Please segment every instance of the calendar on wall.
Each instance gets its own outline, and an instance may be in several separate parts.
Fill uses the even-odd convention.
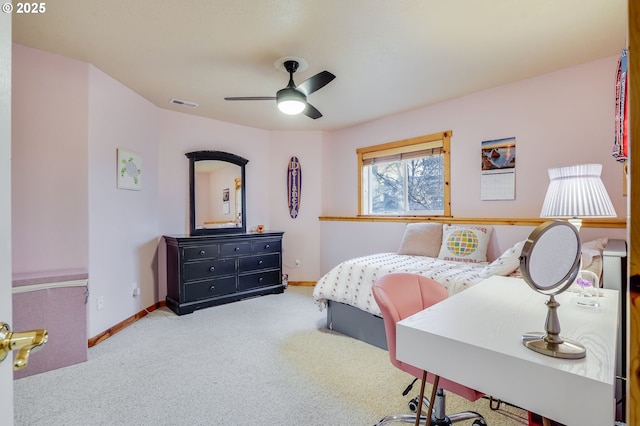
[[[482,141],[481,152],[482,167],[481,168],[481,200],[515,200],[515,162],[516,156],[515,137],[500,139]]]

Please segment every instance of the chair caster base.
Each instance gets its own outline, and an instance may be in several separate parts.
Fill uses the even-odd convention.
[[[408,402],[408,407],[411,412],[416,413],[418,409],[419,404],[418,403],[418,397],[415,397]]]

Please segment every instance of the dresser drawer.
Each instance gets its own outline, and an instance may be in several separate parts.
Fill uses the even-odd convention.
[[[273,271],[260,272],[251,274],[239,275],[239,281],[238,290],[240,291],[249,290],[253,288],[275,285],[281,284],[281,274],[279,270]]]
[[[252,242],[252,253],[256,254],[257,253],[276,253],[281,251],[281,240],[272,240],[270,241],[258,241]]]
[[[190,262],[184,264],[184,271],[183,278],[185,282],[187,281],[198,280],[225,275],[235,274],[236,270],[236,266],[235,259],[226,259],[218,259],[206,261]]]
[[[280,268],[280,256],[279,252],[274,254],[260,255],[252,256],[248,256],[239,258],[239,272],[241,273],[264,269],[276,268]]]
[[[188,236],[163,236],[166,246],[166,280],[167,284],[166,305],[178,315],[188,314],[200,309],[236,301],[261,295],[282,293],[285,287],[282,281],[282,232],[269,231],[262,233],[221,232],[220,234]]]
[[[221,256],[226,257],[236,255],[251,254],[251,242],[237,242],[235,243],[229,243],[221,244],[220,250]]]
[[[183,250],[183,257],[184,261],[188,261],[200,259],[214,258],[219,256],[219,244],[214,244],[216,245],[211,245],[195,247],[185,247]]]
[[[185,302],[189,302],[202,299],[215,297],[235,293],[236,291],[236,276],[231,276],[222,278],[185,284],[185,288],[184,292]]]

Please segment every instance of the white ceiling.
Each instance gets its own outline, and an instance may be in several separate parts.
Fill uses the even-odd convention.
[[[45,14],[13,14],[13,41],[90,63],[160,107],[262,129],[297,130],[331,130],[357,124],[616,54],[626,45],[627,0],[183,0],[57,0],[46,2]],[[333,73],[337,78],[307,99],[325,115],[315,121],[303,115],[287,116],[278,111],[274,101],[226,102],[224,96],[272,96],[287,84],[288,75],[274,66],[276,59],[286,56],[302,57],[308,64],[307,70],[293,75],[297,84],[325,69]],[[194,110],[168,104],[171,97],[196,103],[200,106]]]

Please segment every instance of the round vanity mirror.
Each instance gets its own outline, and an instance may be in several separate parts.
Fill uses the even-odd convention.
[[[545,324],[545,332],[535,332],[525,333],[522,337],[523,344],[530,349],[546,355],[561,358],[575,359],[584,357],[586,353],[585,349],[581,344],[564,338],[559,335],[560,327],[557,310],[560,305],[556,300],[554,296],[568,289],[576,279],[580,269],[581,245],[578,231],[572,224],[562,221],[547,221],[536,228],[530,235],[523,247],[520,259],[520,266],[523,278],[531,288],[540,293],[551,296],[546,303],[548,309],[547,318]]]
[[[521,269],[524,280],[535,290],[546,295],[556,295],[566,290],[576,278],[580,268],[581,245],[578,233],[575,227],[567,222],[561,221],[547,221],[539,226],[531,233],[523,247],[520,262]]]

